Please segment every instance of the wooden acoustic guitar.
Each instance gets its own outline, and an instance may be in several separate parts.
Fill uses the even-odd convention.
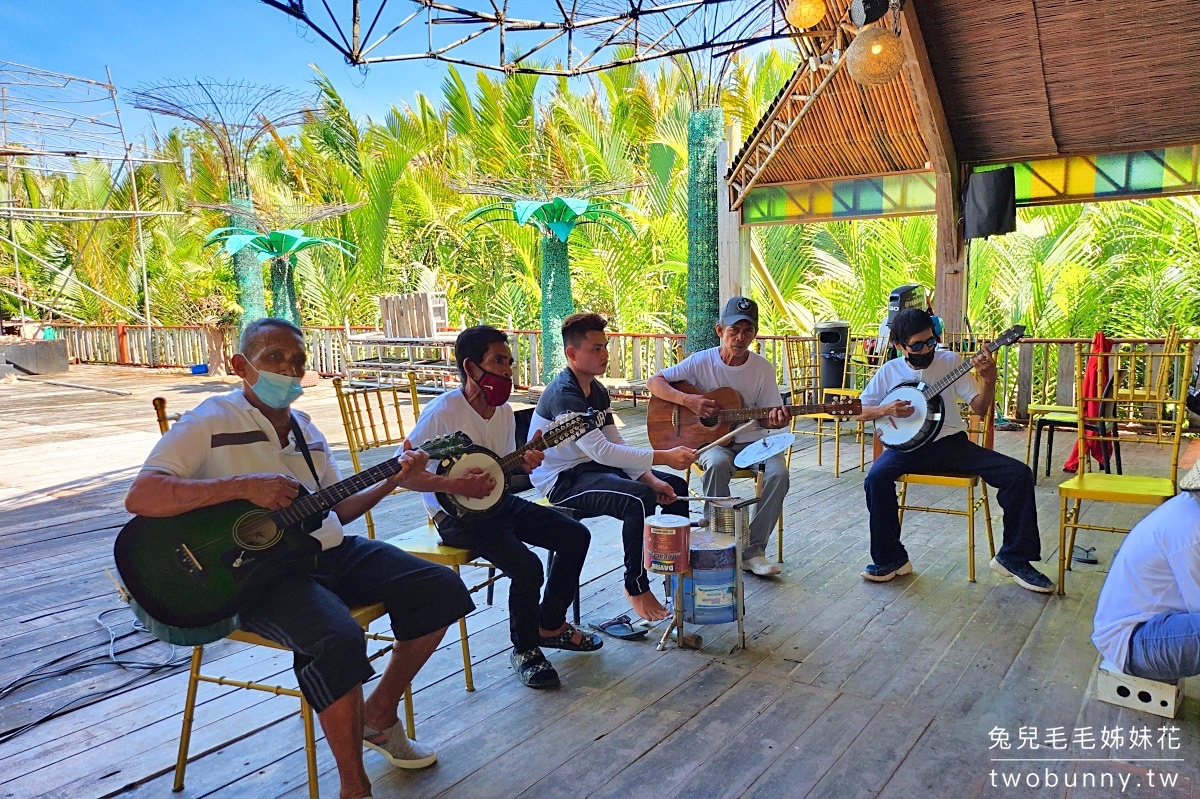
[[[173,517],[133,517],[116,536],[113,555],[122,580],[131,597],[131,608],[152,634],[169,643],[194,646],[218,640],[239,627],[238,614],[265,591],[279,577],[299,569],[321,550],[318,541],[309,534],[320,527],[329,510],[345,499],[403,470],[399,457],[384,462],[311,494],[301,486],[301,495],[288,506],[273,512],[242,499],[199,508]],[[441,459],[464,451],[472,445],[467,436],[456,432],[423,444],[431,459]]]
[[[685,380],[670,384],[677,390],[690,394],[699,394],[717,403],[722,408],[715,416],[699,417],[688,408],[651,395],[647,409],[646,419],[648,439],[653,449],[666,449],[681,446],[695,449],[714,441],[729,432],[732,426],[751,420],[767,418],[772,408],[745,408],[738,393],[733,388],[721,388],[708,392],[702,392]],[[843,398],[829,403],[783,406],[791,417],[825,412],[836,417],[852,417],[862,411],[859,399]]]

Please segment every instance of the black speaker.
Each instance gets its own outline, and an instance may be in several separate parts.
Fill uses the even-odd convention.
[[[849,11],[852,23],[857,27],[861,28],[883,17],[889,8],[889,0],[852,0]]]
[[[973,172],[968,179],[964,197],[963,208],[965,235],[967,239],[980,238],[1012,232],[1016,229],[1015,183],[1013,167],[1009,166],[984,172]]]

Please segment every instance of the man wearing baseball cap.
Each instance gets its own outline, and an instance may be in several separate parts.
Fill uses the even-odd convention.
[[[737,391],[746,408],[773,408],[768,417],[760,420],[757,427],[737,434],[729,445],[708,448],[696,460],[703,468],[703,493],[707,496],[729,496],[729,483],[735,470],[734,456],[750,444],[791,423],[779,390],[774,365],[750,349],[757,334],[759,317],[757,304],[749,297],[735,296],[728,300],[716,325],[720,346],[694,353],[676,365],[663,370],[648,381],[647,387],[654,396],[685,407],[702,417],[714,416],[721,407],[701,394],[686,393],[671,386],[673,382],[686,381],[703,393],[727,387]],[[762,496],[750,524],[749,543],[744,552],[743,568],[763,578],[778,575],[781,569],[765,557],[767,543],[782,511],[783,501],[789,487],[789,477],[784,454],[780,453],[767,459]]]
[[[1130,531],[1116,554],[1098,599],[1092,641],[1106,661],[1125,674],[1168,683],[1200,674],[1200,462],[1179,480],[1180,493],[1148,514]]]

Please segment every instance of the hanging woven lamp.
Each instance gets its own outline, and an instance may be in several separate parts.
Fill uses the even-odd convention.
[[[902,68],[904,56],[903,45],[898,35],[889,29],[881,27],[870,27],[858,34],[851,43],[846,52],[846,65],[852,79],[861,84],[872,85],[882,85],[891,81]]]
[[[825,17],[827,10],[825,0],[791,0],[784,13],[785,20],[792,27],[798,29],[808,29],[813,27]]]

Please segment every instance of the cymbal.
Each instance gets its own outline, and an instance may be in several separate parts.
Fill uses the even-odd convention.
[[[739,468],[749,468],[775,455],[786,451],[795,443],[796,437],[794,433],[781,433],[762,438],[748,445],[737,454],[733,463]]]

